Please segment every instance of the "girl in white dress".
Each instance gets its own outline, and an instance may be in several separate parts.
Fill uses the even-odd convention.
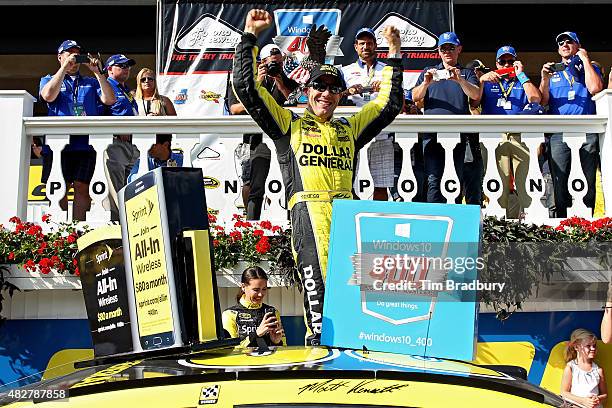
[[[607,396],[607,389],[603,369],[597,365],[594,361],[597,349],[597,338],[593,333],[583,329],[577,329],[572,332],[571,337],[565,352],[565,359],[567,363],[563,374],[561,386],[561,395],[588,408],[602,408]]]

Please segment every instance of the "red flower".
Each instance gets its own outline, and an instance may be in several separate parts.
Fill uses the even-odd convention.
[[[212,214],[208,214],[208,219],[209,223],[215,223],[217,222],[217,218]]]
[[[42,217],[42,221],[46,223],[50,222],[51,215],[49,214],[44,214]]]
[[[26,233],[29,235],[37,235],[42,232],[42,228],[40,226],[36,225],[33,225],[29,227]]]
[[[261,230],[258,229],[253,231],[253,235],[258,237],[262,237],[264,236],[264,232],[265,231]]]
[[[281,227],[279,226],[273,226],[271,230],[272,230],[273,233],[277,233],[276,232],[281,230]]]
[[[14,216],[9,219],[9,222],[17,224],[21,224],[22,222],[20,218],[16,216]]]
[[[242,239],[242,233],[239,231],[234,231],[230,232],[230,237],[235,241],[243,240]]]
[[[53,243],[53,246],[57,248],[60,248],[64,246],[63,238],[59,238],[58,240]]]
[[[40,267],[50,267],[53,265],[50,259],[46,257],[40,260],[38,264],[39,264]]]
[[[40,268],[40,272],[43,274],[49,274],[50,270],[50,268],[46,266],[44,266]]]
[[[234,224],[234,228],[241,228],[245,225],[244,224],[243,222],[238,220]]]
[[[272,229],[272,225],[270,221],[264,220],[265,221],[261,221],[260,224],[261,228],[268,230],[270,230]]]
[[[44,240],[40,245],[37,251],[39,253],[37,254],[42,254],[46,248],[47,246],[47,244]]]
[[[232,219],[233,220],[241,220],[242,218],[242,216],[238,214],[233,214]]]
[[[270,249],[270,245],[267,237],[263,236],[256,245],[256,251],[261,254],[263,254],[267,253]]]
[[[76,275],[74,276],[80,276],[80,272],[78,266],[75,270],[74,274]]]
[[[75,264],[75,267],[78,263],[76,259],[73,259],[72,262],[74,266]]]
[[[14,252],[10,251],[12,252],[9,252],[8,257],[9,260],[13,260],[14,258]]]
[[[217,239],[213,240],[213,245],[214,247],[218,247],[220,244],[219,240],[215,240]]]
[[[32,272],[35,270],[36,266],[35,262],[34,261],[30,259],[23,265],[24,268],[29,271]]]
[[[51,261],[54,266],[59,265],[61,263],[59,257],[55,255],[54,254],[51,258]]]
[[[66,239],[66,241],[70,244],[74,243],[76,240],[76,239],[71,233]]]

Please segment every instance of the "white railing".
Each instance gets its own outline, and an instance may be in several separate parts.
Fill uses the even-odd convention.
[[[103,151],[112,140],[112,134],[133,134],[133,143],[140,149],[140,173],[146,170],[146,154],[158,133],[171,133],[175,135],[172,144],[185,152],[184,166],[199,165],[210,183],[206,191],[208,208],[218,209],[222,218],[238,211],[235,203],[240,201],[239,175],[234,158],[234,150],[241,141],[241,134],[260,130],[248,116],[196,118],[141,117],[63,117],[32,117],[33,98],[24,91],[0,91],[0,133],[4,150],[0,170],[2,177],[2,199],[0,203],[0,222],[4,222],[13,215],[26,217],[27,203],[28,169],[32,136],[46,136],[47,143],[53,151],[60,152],[71,134],[90,134],[90,143],[98,153],[95,173],[89,189],[93,204],[86,219],[90,225],[105,223],[110,217],[104,203],[108,198],[108,188],[103,168]],[[586,182],[580,166],[578,150],[585,139],[585,133],[599,133],[602,162],[602,182],[605,201],[612,204],[612,163],[605,157],[612,157],[612,138],[609,118],[612,117],[612,91],[605,91],[595,96],[598,115],[581,116],[399,116],[386,130],[394,132],[404,152],[404,163],[399,182],[400,192],[408,202],[415,196],[415,180],[410,161],[410,148],[416,141],[418,132],[436,132],[440,143],[446,151],[442,193],[452,203],[457,194],[459,184],[453,163],[452,151],[459,139],[459,133],[479,133],[481,142],[488,152],[485,172],[483,191],[490,198],[484,214],[502,216],[506,211],[497,203],[502,191],[494,153],[501,139],[501,134],[507,132],[521,133],[530,156],[526,187],[532,204],[524,209],[526,221],[554,224],[540,200],[544,186],[537,159],[536,151],[545,133],[562,132],[572,152],[572,167],[570,175],[569,190],[574,199],[567,216],[590,217],[590,210],[585,207],[582,200],[586,192]],[[262,212],[262,217],[274,220],[285,219],[284,196],[278,164],[273,159],[266,192],[271,204]],[[42,212],[51,213],[58,219],[66,219],[67,213],[60,209],[59,202],[65,191],[58,153],[46,187],[49,204]],[[370,197],[373,189],[367,165],[366,149],[362,149],[358,177],[364,181],[358,194],[365,199]],[[605,211],[607,216],[612,216],[612,205],[608,205]],[[269,146],[274,153],[273,143],[267,142]],[[351,112],[351,108],[339,112]]]

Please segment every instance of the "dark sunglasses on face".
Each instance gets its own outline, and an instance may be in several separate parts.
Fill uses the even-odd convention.
[[[515,59],[499,59],[498,61],[500,65],[504,65],[508,64],[512,65],[515,61]]]
[[[335,94],[340,94],[343,90],[341,86],[322,83],[318,82],[315,82],[310,85],[310,87],[319,92],[324,92],[328,89],[330,93]]]
[[[126,63],[122,63],[120,64],[115,64],[113,65],[121,69],[126,69],[131,67]]]
[[[451,45],[448,45],[440,47],[440,51],[445,52],[451,52],[455,51],[456,47],[457,46]]]
[[[573,40],[569,39],[564,39],[560,41],[558,41],[558,44],[560,47],[566,45],[566,44],[570,45],[576,43]]]
[[[281,53],[282,52],[278,49],[275,48],[270,51],[270,55],[280,55]]]
[[[154,82],[155,80],[155,78],[149,77],[142,77],[140,80],[141,83],[150,82]]]

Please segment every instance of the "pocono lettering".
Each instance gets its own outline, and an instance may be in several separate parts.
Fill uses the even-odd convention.
[[[320,322],[321,318],[321,314],[313,310],[313,306],[319,305],[319,300],[315,298],[318,296],[318,292],[316,289],[316,284],[313,278],[314,271],[311,264],[303,269],[304,283],[304,287],[307,292],[307,296],[311,318],[311,322],[312,328],[314,333],[321,333],[322,322]]]

